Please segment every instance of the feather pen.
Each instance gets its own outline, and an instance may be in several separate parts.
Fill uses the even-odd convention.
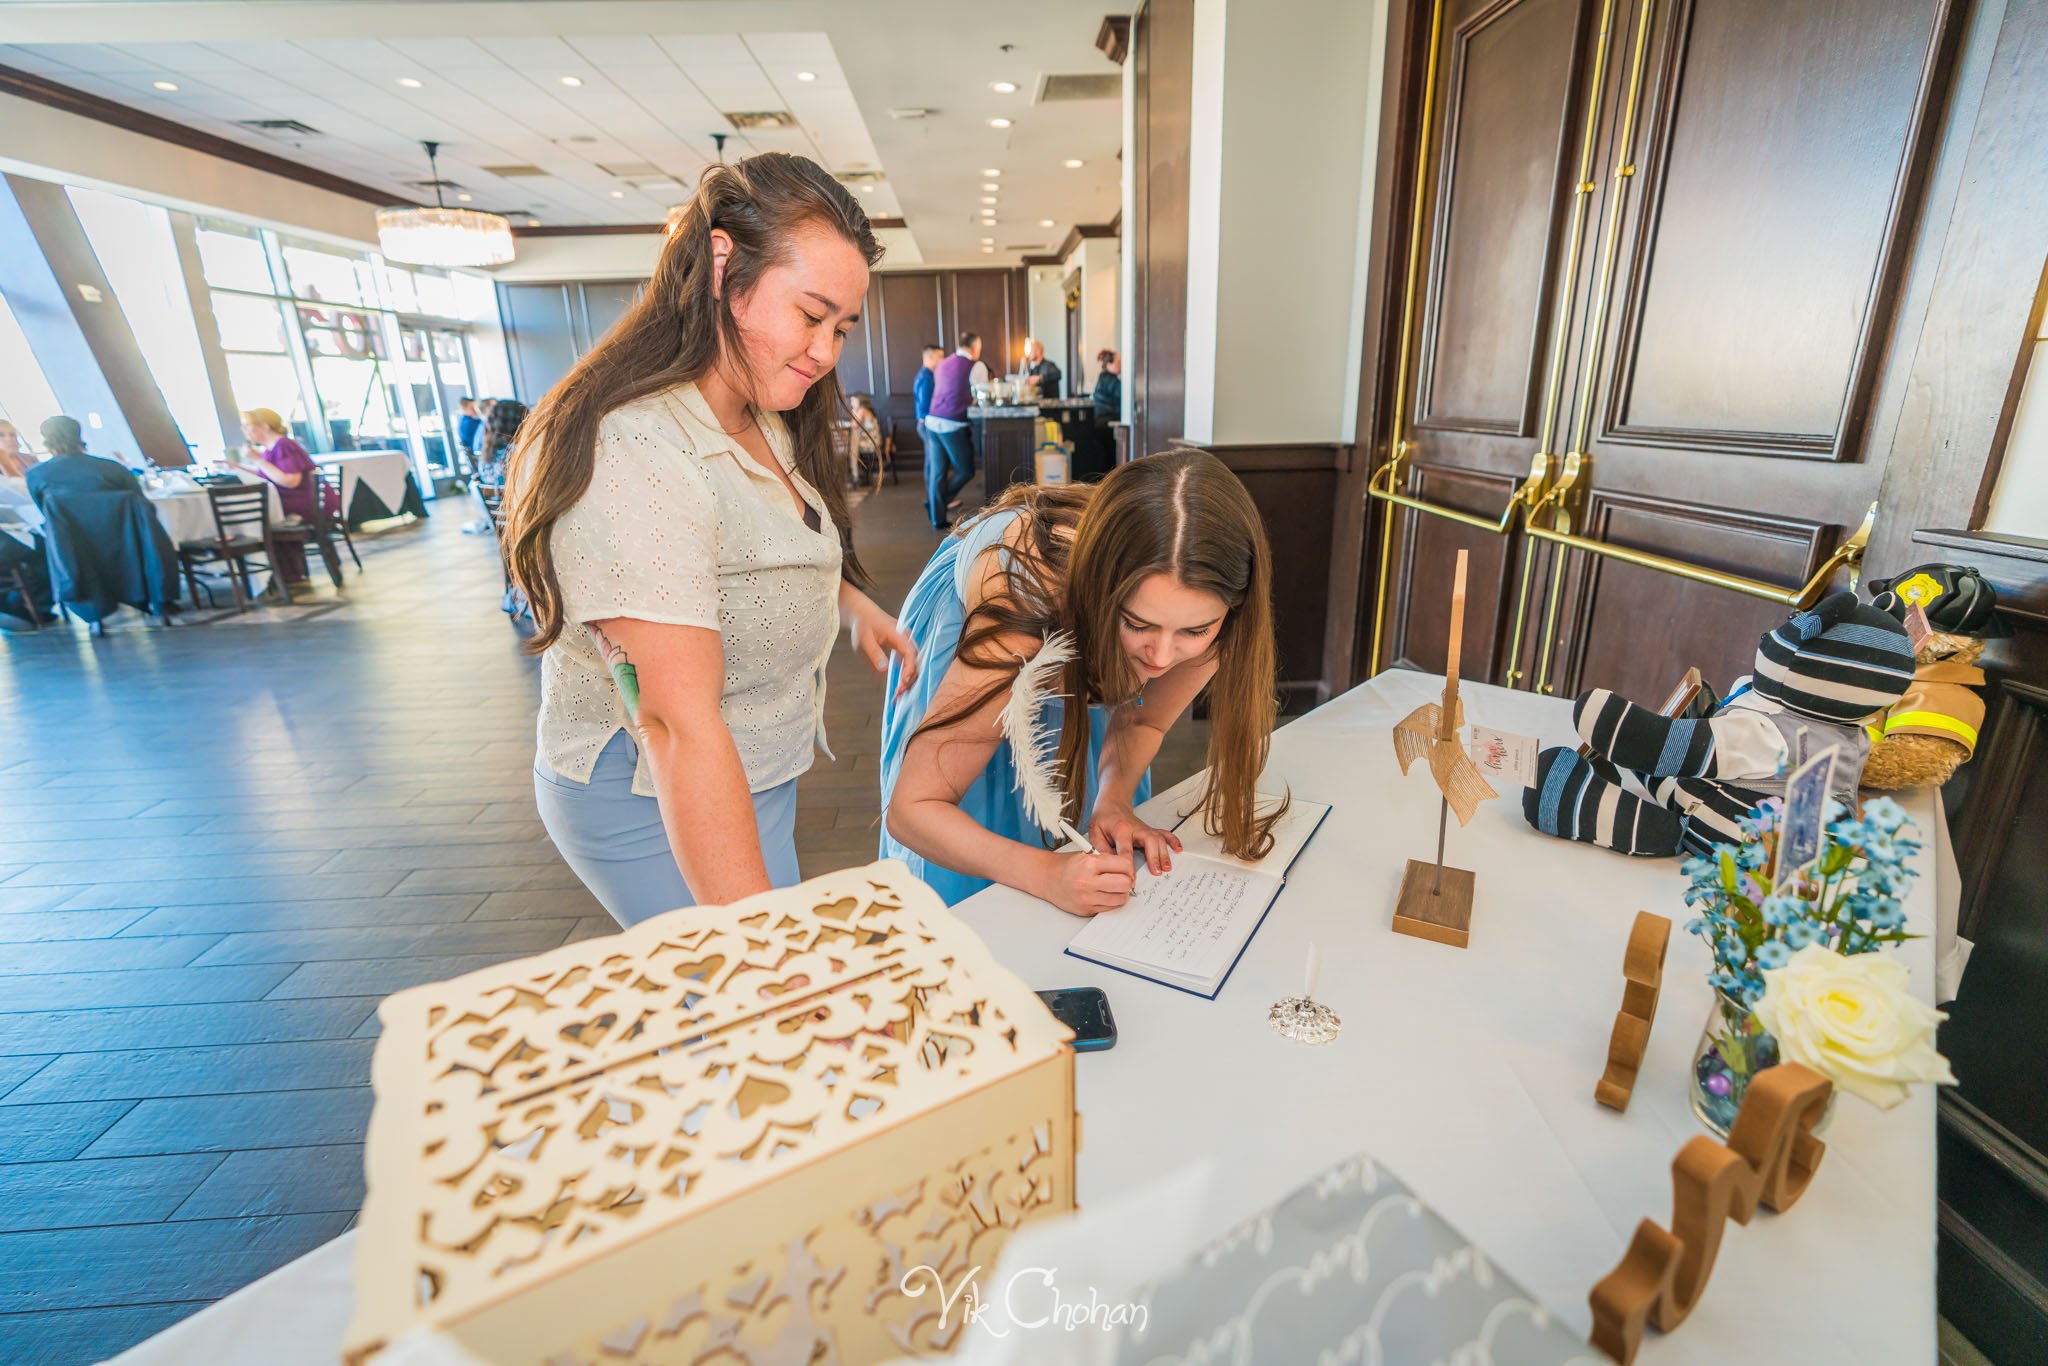
[[[1091,854],[1097,853],[1093,845],[1064,819],[1066,801],[1054,772],[1057,755],[1057,736],[1047,733],[1043,725],[1045,708],[1056,692],[1061,670],[1076,656],[1070,632],[1058,631],[1049,634],[1034,657],[1021,663],[1000,717],[1000,729],[1008,741],[1017,773],[1015,788],[1022,794],[1026,812],[1041,830],[1056,831]]]

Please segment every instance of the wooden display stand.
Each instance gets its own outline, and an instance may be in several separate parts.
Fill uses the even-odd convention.
[[[975,1268],[992,1269],[1011,1230],[1032,1219],[1073,1210],[1076,1138],[1070,1034],[901,863],[886,861],[721,907],[681,909],[605,937],[394,995],[383,1002],[356,1276],[357,1306],[346,1359],[361,1364],[416,1326],[437,1330],[493,1366],[527,1363],[879,1360],[951,1349],[965,1323],[957,1308],[940,1330],[940,1314]],[[944,1282],[941,1295],[913,1276],[922,1265]]]
[[[1441,794],[1436,860],[1432,864],[1412,859],[1407,862],[1391,926],[1397,932],[1461,948],[1468,946],[1475,877],[1471,871],[1443,866],[1448,814],[1455,807],[1462,827],[1469,822],[1479,802],[1498,796],[1463,749],[1458,737],[1464,721],[1458,691],[1468,552],[1457,552],[1448,640],[1445,685],[1441,702],[1424,704],[1394,728],[1396,754],[1404,776],[1417,759],[1425,759]]]
[[[1668,918],[1638,911],[1624,956],[1625,995],[1611,1034],[1606,1068],[1595,1090],[1595,1101],[1618,1111],[1626,1111],[1650,1035],[1661,991],[1661,980],[1672,922]]]

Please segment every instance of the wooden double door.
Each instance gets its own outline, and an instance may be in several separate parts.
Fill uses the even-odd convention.
[[[1381,502],[1390,568],[1377,662],[1442,668],[1451,568],[1460,547],[1473,556],[1465,651],[1467,675],[1567,695],[1596,684],[1655,699],[1690,664],[1722,688],[1747,670],[1757,636],[1790,609],[1715,582],[1537,540],[1528,523],[1771,586],[1799,587],[1863,524],[1880,491],[1900,376],[1892,341],[1907,295],[1921,196],[1935,158],[1959,27],[1957,6],[1935,0],[1421,0],[1415,49],[1424,65],[1407,154],[1409,249],[1394,258],[1403,321],[1384,376],[1399,492],[1490,524],[1483,527]],[[1539,506],[1501,516],[1518,492]]]

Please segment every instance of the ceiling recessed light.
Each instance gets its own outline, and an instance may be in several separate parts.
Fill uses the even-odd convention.
[[[999,177],[1002,173],[1000,169],[992,168],[985,168],[980,172],[983,176],[992,178]]]
[[[537,227],[541,225],[539,219],[529,218],[526,222],[526,226],[533,227]]]
[[[583,83],[582,78],[571,75],[565,75],[560,78],[560,84],[567,87],[580,87]]]
[[[1043,228],[1052,228],[1055,224],[1055,220],[1047,219],[1039,220],[1039,226]]]
[[[986,237],[981,239],[981,245],[993,245],[995,239]]]
[[[1006,81],[997,81],[992,83],[990,88],[995,92],[1001,94],[1015,93],[1018,88],[1014,82]]]
[[[423,82],[415,77],[406,76],[397,78],[397,83],[402,87],[410,89],[417,89],[422,88]]]
[[[1077,169],[1082,167],[1084,163],[1081,159],[1068,159],[1064,162],[1064,166],[1069,169]]]
[[[981,251],[985,254],[992,254],[996,248],[990,245],[985,245],[981,247]]]
[[[177,92],[180,87],[176,84],[172,82],[164,80],[160,80],[153,83],[155,89],[166,92]]]
[[[615,189],[610,192],[610,196],[616,199],[624,197],[624,191]]]
[[[982,191],[989,193],[994,193],[999,191],[1000,187],[998,183],[994,182],[987,182],[982,185]]]
[[[800,71],[795,73],[797,81],[804,82],[812,82],[816,80],[816,73],[809,71]]]
[[[461,193],[456,196],[459,202],[472,202],[473,196],[466,193]]]
[[[1012,120],[1002,117],[996,117],[988,120],[988,125],[993,128],[1000,129],[1006,129],[1012,126]]]
[[[998,202],[996,198],[992,196],[983,196],[980,201],[984,206],[990,206],[994,205]]]
[[[861,185],[861,192],[865,194],[872,194],[876,187],[871,183]]]

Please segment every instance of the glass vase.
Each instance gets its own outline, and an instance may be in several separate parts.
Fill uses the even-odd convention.
[[[1703,1028],[1693,1059],[1691,1107],[1704,1126],[1726,1140],[1753,1076],[1780,1061],[1776,1039],[1766,1031],[1749,1008],[1717,989],[1713,1007]]]

